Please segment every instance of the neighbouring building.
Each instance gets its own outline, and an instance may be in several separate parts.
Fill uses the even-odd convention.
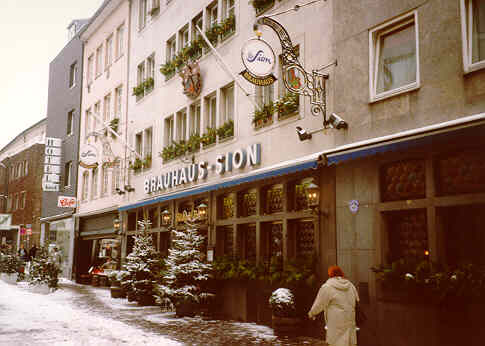
[[[318,255],[317,269],[323,279],[327,266],[336,262],[335,239],[334,186],[335,176],[319,166],[319,152],[333,144],[333,137],[322,132],[314,133],[312,141],[300,141],[295,130],[296,126],[311,129],[322,127],[322,116],[312,116],[307,98],[289,95],[282,83],[281,60],[282,47],[277,35],[268,27],[260,27],[264,37],[275,50],[277,82],[272,85],[256,87],[237,75],[244,69],[241,60],[241,48],[248,39],[255,37],[253,26],[258,16],[285,12],[296,5],[298,1],[267,1],[264,7],[256,7],[246,1],[224,0],[176,1],[132,0],[130,39],[128,138],[135,152],[129,151],[131,192],[127,191],[119,209],[122,217],[123,257],[131,251],[138,221],[149,218],[155,247],[164,255],[170,245],[170,229],[185,227],[185,222],[194,217],[201,218],[203,208],[209,217],[198,225],[200,232],[207,237],[206,247],[208,258],[234,255],[252,261],[262,262],[281,256],[286,261]],[[320,68],[332,61],[332,3],[321,2],[277,17],[290,34],[296,55],[307,69]],[[224,300],[221,310],[227,317],[270,324],[271,314],[267,303],[268,287],[263,291],[254,290],[248,285],[233,285],[229,283],[219,291]],[[313,182],[323,188],[320,210],[328,209],[328,217],[321,217],[322,213],[308,208],[305,187]],[[224,62],[219,60],[204,42],[197,28],[206,33]],[[293,74],[287,78],[296,84],[305,82],[301,76]],[[274,111],[273,104],[289,104]],[[330,67],[329,85],[334,82]]]
[[[41,225],[40,221],[42,206],[42,182],[44,158],[46,126],[47,120],[43,119],[18,135],[13,140],[0,150],[0,195],[0,203],[3,216],[8,215],[11,220],[7,220],[8,225],[0,229],[0,241],[2,245],[6,244],[17,250],[22,246],[28,250],[34,243],[38,246],[43,243],[44,235],[41,231]]]
[[[77,279],[86,274],[91,266],[100,265],[108,261],[120,262],[120,240],[113,227],[113,221],[118,215],[118,208],[122,200],[128,196],[119,194],[129,182],[124,173],[126,169],[125,163],[127,132],[128,66],[130,15],[130,0],[106,0],[100,7],[90,20],[80,37],[84,45],[83,61],[80,142],[77,192],[78,200],[75,226],[77,238],[74,270]]]
[[[58,155],[49,155],[45,162],[44,174],[49,174],[53,181],[43,185],[42,212],[41,222],[45,238],[45,244],[50,248],[56,246],[60,252],[62,260],[61,267],[63,276],[70,279],[73,265],[74,235],[74,215],[76,204],[80,122],[83,60],[83,46],[79,36],[89,19],[73,20],[68,27],[68,42],[50,64],[49,69],[49,80],[47,118],[47,138],[55,141],[60,146],[51,146],[59,149]]]
[[[349,1],[333,1],[334,52],[339,65],[335,68],[334,111],[349,123],[348,131],[334,133],[332,146],[324,151],[327,163],[335,171],[336,185],[337,262],[360,289],[361,298],[372,320],[362,331],[369,345],[482,345],[484,337],[480,304],[471,304],[469,309],[434,305],[408,292],[408,300],[380,284],[370,267],[390,264],[402,258],[428,260],[452,267],[462,263],[485,265],[485,241],[483,227],[485,220],[485,157],[483,153],[485,141],[485,42],[483,38],[485,15],[485,2],[472,0],[441,1],[353,0]],[[353,201],[360,207],[352,212],[348,205]]]

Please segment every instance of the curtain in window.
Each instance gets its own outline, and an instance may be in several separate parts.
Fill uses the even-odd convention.
[[[416,81],[416,53],[415,30],[414,22],[397,30],[380,36],[379,39],[380,50],[379,52],[378,71],[376,87],[376,93],[379,93],[391,90],[407,85]]]

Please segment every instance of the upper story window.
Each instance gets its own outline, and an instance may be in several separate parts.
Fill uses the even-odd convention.
[[[179,50],[181,50],[186,47],[190,44],[189,39],[189,29],[187,24],[179,33]]]
[[[78,73],[77,63],[75,62],[70,66],[69,79],[69,87],[71,88],[75,86],[76,85],[77,71]]]
[[[262,86],[256,86],[256,100],[259,106],[263,107],[262,106],[271,104],[274,100],[274,84],[270,84],[272,85]]]
[[[123,24],[119,26],[116,31],[116,57],[118,58],[123,55],[124,51],[124,24]]]
[[[146,70],[145,90],[145,94],[146,94],[152,91],[154,87],[155,75],[155,55],[153,54],[147,58],[146,63]]]
[[[109,180],[108,169],[109,168],[103,165],[102,170],[102,179],[101,194],[102,196],[106,196],[108,193]]]
[[[137,133],[135,137],[135,149],[138,154],[142,157],[142,162],[143,168],[147,168],[151,167],[152,151],[152,128],[150,127],[141,132]]]
[[[91,199],[96,199],[98,196],[98,185],[99,173],[99,169],[97,168],[93,168],[92,173],[92,180],[91,195]]]
[[[151,0],[151,5],[150,10],[149,12],[152,17],[158,14],[160,10],[160,0]]]
[[[113,56],[113,35],[110,35],[106,41],[105,63],[105,65],[106,69],[108,67],[112,64]]]
[[[72,161],[70,161],[65,164],[64,177],[64,184],[65,188],[73,186],[72,185]]]
[[[93,82],[94,68],[94,56],[92,53],[88,58],[87,74],[88,84],[90,84]]]
[[[471,72],[485,67],[485,2],[482,0],[461,0],[461,18],[463,42],[463,52],[464,72]]]
[[[198,134],[200,135],[201,117],[201,105],[200,103],[196,103],[190,107],[190,112],[189,131],[189,135]]]
[[[28,174],[28,162],[26,159],[24,162],[24,176],[27,176]]]
[[[86,110],[85,117],[85,138],[86,140],[91,131],[91,120],[92,116],[91,112],[91,108],[88,108],[88,110]]]
[[[216,1],[208,7],[207,12],[207,23],[208,29],[209,29],[216,25],[218,21],[218,10],[217,1]]]
[[[179,141],[182,140],[186,140],[187,138],[187,114],[186,109],[184,109],[178,112],[177,113],[177,138]]]
[[[141,30],[146,26],[147,18],[147,0],[139,0],[139,30]]]
[[[115,89],[115,117],[120,118],[121,118],[122,110],[122,92],[123,88],[124,87],[120,86]]]
[[[96,67],[95,65],[96,71],[96,77],[97,77],[102,74],[102,51],[103,47],[101,44],[96,50]]]
[[[68,135],[72,135],[74,132],[74,110],[70,110],[72,111],[68,112],[67,119],[67,127],[66,134]]]
[[[121,172],[120,161],[118,160],[117,159],[114,163],[112,173],[112,193],[116,193],[116,189],[120,189],[121,183]]]
[[[228,18],[235,15],[235,0],[223,0],[223,19]]]
[[[103,121],[104,123],[108,122],[111,118],[111,94],[109,94],[104,97],[104,104],[103,117]]]
[[[202,32],[203,30],[203,17],[202,13],[199,13],[192,21],[192,30],[193,28],[192,35],[192,40],[196,40],[195,39],[200,37],[200,33],[199,32],[196,28],[199,28]]]
[[[165,131],[164,142],[165,146],[170,145],[174,142],[174,119],[173,115],[168,117],[165,120],[165,125],[164,127]]]
[[[217,96],[218,95],[214,94],[210,96],[209,95],[206,99],[205,116],[205,123],[207,127],[214,128],[216,127],[217,105]]]
[[[167,41],[167,51],[166,56],[167,62],[171,61],[175,58],[176,54],[176,43],[175,36],[172,37],[172,38]]]
[[[221,116],[221,124],[225,123],[231,120],[234,120],[234,85],[232,84],[229,86],[225,87],[222,91],[223,110]]]
[[[415,89],[419,87],[419,52],[417,18],[417,11],[412,12],[397,18],[387,23],[381,25],[369,32],[370,52],[370,89],[371,101],[375,101],[393,95]]]
[[[24,172],[23,167],[23,162],[20,162],[17,166],[16,176],[17,178],[22,177]]]
[[[82,199],[83,201],[87,201],[88,197],[89,185],[89,173],[90,172],[87,171],[83,172],[82,181]]]

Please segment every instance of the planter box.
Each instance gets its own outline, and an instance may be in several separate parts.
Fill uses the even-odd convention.
[[[51,291],[47,284],[39,284],[37,285],[31,286],[31,290],[33,293],[42,294],[49,294]]]
[[[293,317],[280,317],[272,315],[272,326],[275,335],[282,336],[298,336],[302,322],[301,319]]]
[[[191,317],[195,316],[197,310],[197,306],[196,305],[192,303],[184,302],[185,303],[180,303],[176,304],[176,316],[179,317]]]
[[[125,298],[126,296],[126,292],[121,287],[117,286],[111,286],[110,289],[110,293],[112,298]]]
[[[256,122],[256,124],[254,124],[254,128],[256,129],[260,129],[262,128],[270,125],[273,124],[273,118],[268,119],[262,120]]]

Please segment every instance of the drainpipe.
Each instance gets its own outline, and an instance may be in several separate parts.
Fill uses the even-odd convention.
[[[130,82],[129,84],[130,76],[130,71],[129,69],[130,65],[131,33],[131,20],[132,4],[132,0],[128,0],[129,8],[128,12],[127,35],[127,41],[126,56],[127,60],[126,64],[127,68],[126,75],[126,86],[125,115],[126,120],[125,125],[125,143],[129,144],[128,143],[128,125],[129,121],[128,116],[129,94],[130,96],[129,90]],[[123,165],[124,163],[123,172],[124,170],[123,179],[123,186],[129,184],[129,169],[127,163],[127,147],[125,144],[124,149],[124,154]]]

